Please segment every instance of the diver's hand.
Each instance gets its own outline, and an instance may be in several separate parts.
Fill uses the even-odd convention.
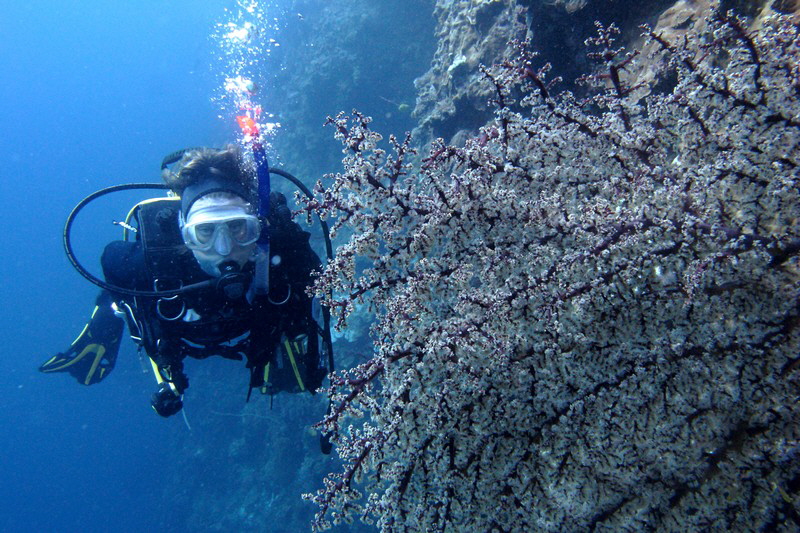
[[[183,405],[181,397],[177,389],[172,383],[165,381],[160,386],[158,391],[154,393],[151,400],[151,404],[154,410],[161,416],[166,418],[175,414],[180,411]]]

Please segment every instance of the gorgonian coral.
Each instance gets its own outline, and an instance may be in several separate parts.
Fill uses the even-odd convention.
[[[345,471],[331,474],[312,499],[321,505],[315,528],[356,515],[375,520],[383,531],[748,530],[800,524],[799,387],[800,116],[800,45],[797,25],[787,18],[772,18],[753,33],[733,15],[716,14],[705,33],[674,43],[646,28],[648,63],[658,65],[660,83],[643,91],[626,76],[643,57],[614,48],[614,27],[598,27],[598,37],[587,41],[600,70],[581,79],[592,89],[588,98],[556,93],[524,44],[518,46],[517,59],[485,71],[497,95],[497,117],[461,148],[435,142],[428,156],[412,166],[412,141],[392,139],[387,153],[361,113],[330,119],[346,152],[344,173],[333,175],[308,206],[353,233],[318,280],[317,289],[344,322],[357,302],[367,302],[377,315],[372,358],[360,366],[331,377],[333,408],[322,425],[334,434]]]

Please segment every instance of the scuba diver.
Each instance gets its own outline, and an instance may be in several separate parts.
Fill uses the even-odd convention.
[[[314,393],[333,366],[328,310],[320,307],[306,291],[322,262],[309,244],[309,234],[294,223],[284,195],[269,190],[269,170],[290,179],[307,194],[311,193],[294,177],[278,169],[267,169],[265,188],[257,156],[255,169],[236,145],[219,150],[203,148],[185,150],[166,157],[162,167],[163,184],[133,184],[110,187],[91,195],[74,209],[65,226],[64,241],[68,257],[81,274],[102,288],[89,322],[69,349],[50,358],[39,368],[43,373],[67,372],[86,386],[103,381],[114,367],[125,322],[134,342],[147,353],[158,385],[151,402],[153,409],[164,418],[176,414],[183,408],[183,394],[190,384],[182,365],[186,356],[201,359],[212,356],[245,361],[250,373],[247,399],[255,387],[270,395],[283,391]],[[170,189],[173,195],[143,201],[134,207],[123,224],[125,239],[107,244],[100,259],[105,281],[93,277],[75,259],[70,242],[70,229],[75,215],[85,204],[108,192],[140,188]],[[330,257],[331,251],[326,225],[322,224]]]

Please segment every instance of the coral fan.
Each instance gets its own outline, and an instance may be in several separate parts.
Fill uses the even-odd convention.
[[[391,151],[383,151],[367,117],[357,113],[330,119],[346,153],[344,169],[307,205],[354,233],[319,279],[316,287],[344,324],[355,303],[368,302],[379,317],[373,331],[375,352],[366,363],[331,377],[332,410],[322,425],[334,434],[345,471],[329,475],[322,490],[308,497],[321,505],[315,528],[358,515],[388,531],[752,530],[799,526],[800,462],[799,347],[800,155],[800,43],[797,26],[787,18],[770,18],[754,33],[732,15],[717,14],[703,35],[674,41],[652,30],[644,30],[660,75],[647,96],[622,74],[642,57],[614,47],[614,28],[601,26],[589,45],[600,70],[580,80],[592,88],[592,97],[581,101],[569,93],[555,94],[547,72],[521,42],[517,59],[484,71],[495,94],[496,118],[462,148],[435,142],[426,158],[414,166],[410,139],[390,139]]]

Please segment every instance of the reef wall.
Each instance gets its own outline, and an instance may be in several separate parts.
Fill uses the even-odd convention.
[[[640,25],[646,23],[671,36],[677,36],[702,23],[705,15],[716,0],[644,0],[635,2],[595,0],[437,0],[435,8],[437,44],[430,69],[415,81],[418,93],[414,116],[418,121],[414,136],[420,145],[439,137],[454,144],[463,143],[464,138],[492,118],[491,91],[481,83],[480,65],[496,65],[514,53],[508,42],[527,39],[543,60],[551,62],[555,70],[553,74],[562,78],[559,89],[578,90],[573,81],[593,67],[586,56],[584,41],[594,30],[595,20],[607,25],[614,23],[621,31],[618,42],[627,46],[634,46],[641,42]],[[755,19],[777,10],[781,12],[798,12],[797,3],[792,1],[751,0],[726,0],[720,7],[723,11],[731,9]]]
[[[383,0],[379,2],[364,0],[333,0],[329,1],[295,0],[287,16],[286,27],[281,36],[280,69],[272,74],[274,79],[267,95],[282,126],[273,141],[277,163],[312,184],[322,174],[340,168],[341,152],[323,125],[327,116],[356,107],[370,113],[385,130],[401,133],[414,127],[415,121],[411,116],[415,95],[413,80],[427,68],[435,46],[433,19],[428,15],[432,8],[430,0]]]

